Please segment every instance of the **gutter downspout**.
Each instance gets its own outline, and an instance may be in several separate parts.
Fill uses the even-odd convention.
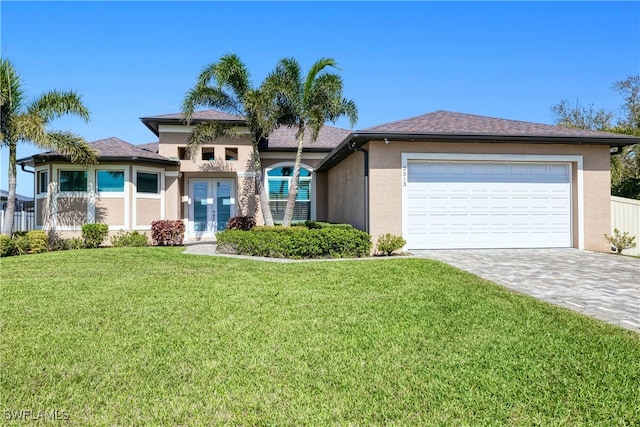
[[[370,233],[369,216],[369,152],[365,149],[361,147],[356,147],[356,142],[352,140],[349,144],[349,148],[353,151],[358,151],[364,153],[364,214],[365,232]]]

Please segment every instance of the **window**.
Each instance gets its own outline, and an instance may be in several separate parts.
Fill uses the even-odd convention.
[[[186,147],[179,147],[178,150],[179,159],[182,160],[189,160],[191,159],[191,155],[189,149]]]
[[[272,169],[267,172],[267,181],[269,202],[271,209],[274,221],[283,221],[288,195],[293,173],[293,166],[284,166]],[[310,201],[311,171],[301,167],[299,181],[298,192],[294,209],[293,221],[305,221],[310,219]]]
[[[144,193],[159,194],[159,174],[155,173],[141,172],[137,172],[137,193]]]
[[[203,147],[202,150],[202,160],[205,161],[214,161],[215,159],[215,152],[214,147]]]
[[[37,174],[37,194],[47,193],[48,191],[48,183],[49,185],[48,176],[48,171],[38,171]]]
[[[238,159],[238,149],[236,148],[225,148],[225,160],[228,161],[234,161]]]
[[[98,192],[124,192],[124,171],[104,170],[98,170],[96,173],[96,186]]]
[[[80,191],[84,192],[87,191],[87,171],[59,171],[59,190],[64,192],[65,191]]]

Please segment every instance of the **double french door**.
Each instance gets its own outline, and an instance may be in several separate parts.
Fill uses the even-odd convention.
[[[189,211],[189,235],[199,238],[206,237],[214,237],[216,232],[224,230],[229,219],[235,215],[235,207],[234,182],[229,180],[210,178],[205,178],[201,179],[191,179],[189,183],[189,196],[190,200]]]

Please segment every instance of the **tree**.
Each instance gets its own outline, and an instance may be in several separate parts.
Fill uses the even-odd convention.
[[[577,101],[574,105],[565,100],[551,107],[556,119],[556,124],[563,126],[640,136],[640,75],[635,75],[623,80],[617,81],[612,85],[612,89],[624,96],[624,102],[621,107],[622,115],[614,122],[615,116],[613,112],[603,109],[596,109],[592,104],[588,107],[581,106]],[[612,194],[617,196],[640,199],[640,153],[637,143],[623,148],[622,153],[611,156],[611,178]]]
[[[68,131],[55,131],[47,129],[48,125],[55,119],[68,114],[76,115],[88,122],[90,114],[83,104],[79,95],[73,91],[59,91],[55,90],[44,93],[29,102],[26,99],[21,80],[11,62],[3,57],[0,61],[0,104],[1,110],[0,145],[9,147],[8,198],[4,224],[1,233],[5,235],[11,235],[16,199],[16,160],[17,144],[21,142],[29,142],[43,149],[54,150],[67,157],[74,163],[89,164],[97,163],[97,154],[83,138]]]
[[[346,116],[353,127],[357,121],[357,108],[353,100],[342,98],[343,84],[341,77],[337,74],[323,71],[327,68],[337,68],[335,60],[331,58],[323,58],[315,62],[304,79],[302,75],[299,63],[293,58],[286,58],[279,61],[274,72],[267,77],[265,84],[272,91],[276,93],[276,100],[279,110],[279,122],[283,125],[297,128],[296,137],[298,145],[282,226],[290,226],[292,219],[297,196],[304,139],[307,133],[310,137],[311,143],[315,142],[323,125],[328,121],[335,123],[340,117]]]
[[[248,127],[253,148],[253,165],[255,173],[255,190],[259,197],[263,218],[266,225],[274,225],[264,183],[258,145],[277,125],[273,97],[265,87],[252,88],[248,69],[236,54],[229,54],[221,57],[217,62],[209,64],[202,70],[194,87],[187,93],[183,102],[182,110],[186,123],[190,124],[196,108],[202,106],[216,109],[243,117]],[[189,150],[193,156],[202,144],[222,136],[239,137],[240,135],[238,127],[230,123],[208,121],[196,124],[187,142]]]

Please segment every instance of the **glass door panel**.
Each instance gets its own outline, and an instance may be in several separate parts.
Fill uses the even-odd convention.
[[[232,189],[230,181],[218,181],[216,186],[217,210],[218,213],[216,227],[217,232],[225,229],[228,221],[232,215],[232,206],[234,205],[232,197]]]
[[[192,198],[193,208],[193,231],[202,233],[209,231],[209,224],[210,220],[209,215],[209,206],[207,203],[209,192],[208,184],[207,181],[193,181],[193,194]]]

